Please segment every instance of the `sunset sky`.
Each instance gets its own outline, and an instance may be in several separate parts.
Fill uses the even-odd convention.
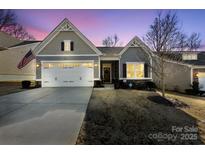
[[[82,33],[96,45],[99,46],[102,44],[102,41],[106,36],[111,35],[116,33],[119,37],[124,46],[132,37],[136,35],[141,38],[145,35],[149,28],[149,26],[153,21],[159,10],[14,10],[17,16],[17,21],[25,27],[29,33],[33,35],[37,40],[41,40],[59,24],[64,18],[68,18]],[[205,19],[204,21],[205,14],[205,10],[174,10],[177,14],[179,18],[182,29],[187,35],[193,32],[200,32],[203,46],[205,43]]]

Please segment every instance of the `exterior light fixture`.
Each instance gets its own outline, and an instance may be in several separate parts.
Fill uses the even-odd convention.
[[[38,64],[36,64],[37,69],[40,65]]]

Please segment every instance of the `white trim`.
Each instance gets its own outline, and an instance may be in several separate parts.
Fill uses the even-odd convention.
[[[7,48],[7,50],[14,49],[14,48],[18,48],[31,45],[36,44],[36,46],[42,42],[32,42],[34,43],[24,44],[26,45],[21,45],[10,47]]]
[[[36,55],[36,57],[48,57],[46,56],[55,57],[66,57],[73,56],[71,57],[76,56],[76,57],[83,56],[99,56],[96,54],[64,54],[60,55]]]
[[[151,67],[148,68],[151,69],[150,72],[150,77],[153,78],[153,76],[151,75],[153,75],[152,71],[153,67],[153,60],[151,58],[150,63]]]
[[[193,68],[191,68],[191,73],[190,71],[191,77],[191,83],[190,84],[194,83],[193,82]]]
[[[126,64],[145,64],[144,60],[143,62],[126,62]]]
[[[98,60],[98,76],[100,80],[101,77],[101,59],[99,55]]]
[[[152,78],[120,78],[120,80],[152,80]]]
[[[94,65],[94,60],[44,60],[42,61],[41,62],[41,63],[52,62],[92,62]],[[41,66],[42,66],[42,65],[41,64]]]
[[[100,80],[100,78],[94,78],[94,81]],[[42,81],[42,79],[34,79],[37,81]]]
[[[119,70],[118,74],[120,79],[121,75],[120,66],[121,66],[120,59],[119,60],[119,64],[118,62],[119,67],[118,72]],[[120,56],[120,58],[121,58],[121,57]]]
[[[67,25],[71,27],[73,31],[74,32],[89,46],[97,53],[95,54],[102,55],[102,52],[101,54],[100,50],[97,49],[94,44],[85,37],[71,22],[66,18],[50,33],[35,49],[35,51],[38,51],[35,53],[39,54],[48,43],[50,43],[50,41],[52,41],[54,37],[60,33],[60,31],[65,31],[61,28],[65,27],[65,25]]]
[[[102,55],[101,60],[107,61],[106,60],[108,61],[113,60],[111,61],[116,61],[120,59],[119,57],[103,57]]]
[[[100,80],[100,78],[94,78],[94,81],[96,81]]]

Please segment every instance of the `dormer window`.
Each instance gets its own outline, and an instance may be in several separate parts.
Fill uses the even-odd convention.
[[[74,49],[74,42],[70,40],[63,40],[65,41],[61,42],[61,51],[73,51]]]
[[[197,53],[183,53],[182,58],[184,60],[197,60],[197,56],[198,58]]]

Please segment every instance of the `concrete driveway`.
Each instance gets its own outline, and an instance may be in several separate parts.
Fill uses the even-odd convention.
[[[0,144],[75,144],[78,135],[85,113],[92,91],[92,88],[40,88],[17,93],[8,95],[0,97]]]

